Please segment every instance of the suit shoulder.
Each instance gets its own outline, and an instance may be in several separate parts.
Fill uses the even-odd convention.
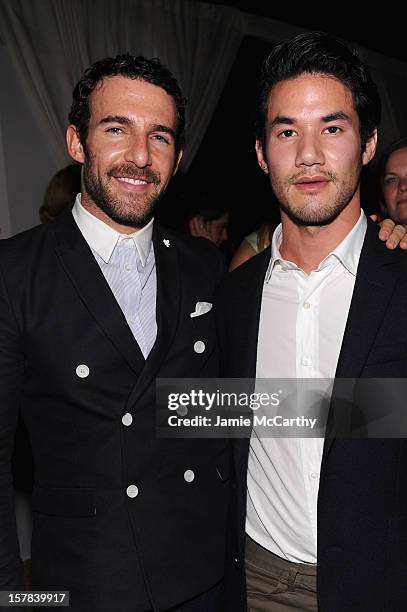
[[[270,260],[271,252],[271,248],[269,247],[249,259],[227,274],[225,281],[226,288],[227,290],[237,285],[245,285],[246,282],[250,281],[253,277],[266,272],[267,266]]]
[[[21,253],[26,253],[35,245],[41,242],[48,233],[49,229],[48,225],[41,224],[19,233],[7,239],[0,240],[0,251],[3,257],[8,255],[6,254]]]
[[[407,266],[407,250],[403,250],[398,246],[394,249],[388,249],[385,242],[379,238],[378,233],[379,228],[372,220],[368,219],[367,231],[362,249],[361,258],[370,261],[383,261],[383,263],[396,261],[403,267]]]

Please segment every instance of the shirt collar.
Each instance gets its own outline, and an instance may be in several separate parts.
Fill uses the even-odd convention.
[[[317,270],[321,270],[338,260],[353,276],[356,276],[359,260],[367,228],[367,219],[362,209],[359,219],[352,229],[338,246],[320,262]],[[280,252],[280,248],[282,241],[282,224],[280,223],[273,234],[271,246],[271,257],[266,276],[264,282],[269,282],[274,267],[277,263],[281,263],[287,269],[299,269],[297,265],[291,262],[284,260]]]
[[[143,268],[145,265],[151,248],[153,224],[153,219],[150,220],[148,224],[139,230],[131,234],[121,234],[86,210],[81,203],[81,194],[78,194],[75,201],[72,211],[73,216],[81,232],[89,246],[102,258],[105,263],[108,263],[115,247],[120,240],[128,238],[132,238],[134,242],[140,258]]]

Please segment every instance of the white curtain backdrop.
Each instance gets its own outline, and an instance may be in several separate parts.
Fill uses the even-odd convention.
[[[72,89],[86,67],[98,59],[127,51],[149,57],[158,57],[175,74],[188,101],[187,122],[188,139],[182,169],[187,170],[199,146],[222,91],[242,38],[241,13],[233,8],[181,0],[3,0],[0,5],[0,35],[8,49],[25,94],[29,97],[35,119],[40,126],[48,147],[60,167],[66,163],[65,131]]]
[[[8,203],[7,186],[5,166],[2,134],[1,117],[0,120],[0,239],[4,238],[9,236],[11,232],[10,217]]]
[[[267,18],[240,12],[234,8],[188,0],[0,0],[0,69],[2,73],[2,86],[0,90],[0,239],[38,223],[38,210],[46,184],[54,172],[70,162],[65,145],[65,130],[73,87],[87,66],[100,58],[126,51],[151,57],[157,57],[173,71],[188,99],[187,128],[187,145],[181,170],[187,171],[198,149],[220,97],[243,36],[249,36],[267,41],[271,44],[305,30]],[[392,140],[407,133],[407,64],[364,49],[358,49],[368,62],[379,86],[383,103],[383,117],[379,141],[379,152]]]

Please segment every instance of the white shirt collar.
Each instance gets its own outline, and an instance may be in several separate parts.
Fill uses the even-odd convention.
[[[153,219],[150,220],[148,224],[139,230],[131,234],[121,234],[86,210],[81,203],[81,194],[78,194],[75,201],[72,211],[73,216],[81,232],[89,246],[103,259],[105,263],[108,263],[115,247],[120,240],[128,238],[132,238],[136,246],[143,268],[145,265],[151,248],[153,224]]]
[[[367,219],[362,209],[359,219],[352,229],[338,246],[320,262],[317,270],[321,270],[334,262],[334,260],[338,261],[354,276],[356,276],[359,260],[367,228]],[[282,224],[280,223],[273,234],[271,246],[271,257],[266,276],[264,282],[269,282],[274,265],[278,262],[283,263],[289,268],[299,269],[297,265],[291,262],[285,261],[281,255],[280,248],[282,241]]]

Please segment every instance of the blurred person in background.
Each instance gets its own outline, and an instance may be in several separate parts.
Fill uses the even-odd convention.
[[[229,214],[226,209],[218,208],[212,208],[208,206],[206,207],[201,207],[195,210],[189,220],[189,229],[192,236],[199,237],[205,237],[219,247],[222,243],[228,239],[228,234],[227,232],[229,220]]]
[[[43,223],[54,220],[63,210],[69,207],[72,208],[76,197],[81,190],[81,166],[76,163],[67,166],[58,171],[51,179],[47,187],[44,195],[43,202],[39,210],[40,221]]]
[[[390,217],[395,223],[407,225],[407,138],[405,137],[391,144],[382,157],[379,165],[380,195],[381,210],[383,215]]]

